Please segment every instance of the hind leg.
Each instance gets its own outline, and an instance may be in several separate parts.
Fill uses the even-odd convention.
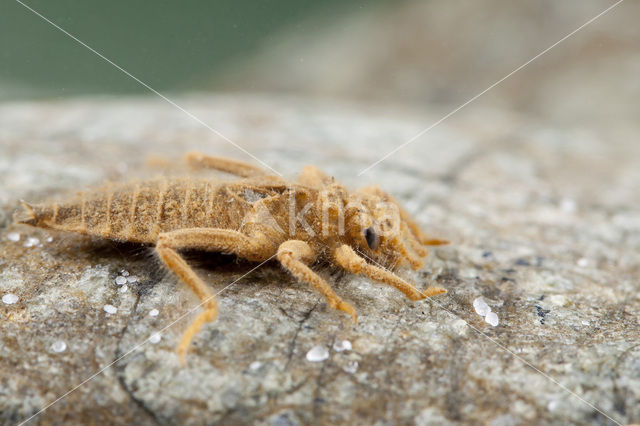
[[[178,275],[191,289],[199,298],[203,302],[205,311],[199,314],[183,334],[180,342],[176,349],[181,364],[185,364],[185,356],[192,338],[198,331],[205,322],[213,321],[217,315],[217,301],[210,289],[195,273],[192,269],[176,251],[170,248],[162,246],[158,246],[156,250],[160,258],[167,267]]]
[[[261,254],[274,251],[269,242],[262,244],[263,240],[259,238],[252,239],[240,233],[223,229],[209,228],[192,228],[164,233],[160,234],[156,245],[156,251],[159,257],[166,266],[180,277],[199,298],[202,302],[205,310],[196,317],[184,333],[179,344],[176,349],[181,363],[184,364],[186,354],[192,338],[206,322],[213,321],[217,315],[217,300],[211,290],[184,260],[176,250],[181,249],[199,249],[234,253],[240,257],[252,260],[260,258]]]
[[[194,168],[206,168],[213,169],[236,175],[242,177],[248,177],[263,176],[267,174],[262,168],[244,162],[221,157],[212,156],[197,152],[189,152],[184,157],[184,161],[190,166]]]

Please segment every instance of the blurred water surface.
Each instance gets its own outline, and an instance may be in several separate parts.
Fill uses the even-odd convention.
[[[154,88],[170,95],[180,92],[240,92],[302,95],[307,98],[328,97],[407,107],[439,110],[443,116],[499,81],[497,85],[451,118],[460,119],[469,114],[482,118],[483,109],[497,108],[540,117],[547,122],[575,128],[629,134],[637,131],[637,118],[640,114],[640,27],[636,22],[640,12],[640,2],[604,0],[542,0],[518,2],[507,0],[453,0],[403,1],[361,0],[352,2],[297,0],[260,1],[110,2],[63,0],[59,1],[29,0],[28,4]],[[89,94],[126,94],[149,93],[145,88],[13,0],[2,0],[0,19],[0,98],[53,98]]]
[[[197,90],[214,80],[217,73],[239,58],[253,53],[284,28],[295,27],[302,31],[311,19],[328,19],[351,8],[376,2],[363,0],[347,6],[336,0],[315,1],[311,0],[247,1],[228,0],[171,2],[165,1],[84,1],[62,0],[53,2],[41,0],[22,0],[27,5],[94,48],[157,90]],[[147,90],[14,0],[2,0],[0,7],[0,99],[54,97],[88,94],[142,93]]]

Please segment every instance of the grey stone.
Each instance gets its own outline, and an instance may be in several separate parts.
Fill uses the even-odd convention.
[[[433,249],[422,271],[404,273],[420,287],[438,284],[450,290],[446,295],[413,304],[394,289],[323,266],[318,270],[360,313],[356,327],[343,313],[329,309],[322,297],[284,272],[277,264],[268,264],[243,277],[253,265],[212,254],[194,259],[197,270],[219,295],[220,317],[197,334],[185,367],[180,367],[174,349],[199,300],[182,284],[162,270],[148,249],[10,224],[20,199],[31,201],[60,197],[86,185],[165,172],[144,164],[148,154],[173,159],[192,149],[247,160],[236,148],[161,100],[142,98],[110,100],[89,99],[0,105],[0,198],[4,220],[0,224],[0,292],[17,294],[19,302],[0,306],[0,421],[17,423],[53,403],[33,420],[39,423],[256,423],[270,425],[321,423],[400,424],[610,424],[603,413],[624,424],[639,421],[640,204],[639,145],[568,129],[550,128],[534,119],[497,110],[483,111],[487,123],[510,123],[509,137],[495,138],[496,129],[474,132],[474,120],[438,127],[359,177],[357,173],[431,122],[415,113],[360,105],[267,96],[202,96],[176,99],[178,103],[285,175],[292,177],[306,164],[316,164],[353,188],[375,182],[396,196],[431,235],[452,240],[450,245]],[[308,362],[304,355],[317,344],[331,348],[338,339],[352,342],[352,351],[332,351],[325,362]],[[494,328],[474,311],[473,300],[481,296],[500,319]],[[139,278],[122,294],[114,281],[122,269]],[[51,352],[50,346],[59,339],[67,344],[65,352]],[[37,237],[41,243],[29,248],[23,245],[26,237]],[[155,331],[162,334],[157,344],[146,341]],[[102,310],[107,303],[119,309],[113,315]],[[9,232],[20,232],[18,243],[7,239]]]

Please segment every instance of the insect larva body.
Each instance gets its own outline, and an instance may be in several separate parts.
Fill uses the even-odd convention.
[[[17,218],[18,222],[35,226],[96,236],[114,240],[154,245],[158,258],[199,296],[205,309],[186,330],[177,350],[182,361],[190,342],[203,323],[214,320],[217,314],[217,302],[210,289],[182,258],[178,251],[187,249],[230,253],[251,261],[262,261],[277,257],[281,264],[299,280],[310,284],[325,296],[330,306],[348,313],[356,320],[355,308],[336,294],[328,283],[310,268],[317,259],[335,264],[349,271],[394,286],[412,300],[418,300],[446,292],[442,288],[434,287],[421,291],[391,271],[406,263],[415,270],[423,266],[420,258],[428,255],[424,246],[443,244],[443,241],[428,239],[396,201],[377,187],[369,187],[350,193],[331,177],[312,166],[305,167],[296,182],[287,182],[278,177],[268,175],[257,167],[238,161],[192,153],[185,158],[194,167],[217,169],[246,178],[230,181],[211,179],[168,178],[108,185],[101,188],[81,192],[73,199],[58,203],[35,205],[24,204],[24,212]]]

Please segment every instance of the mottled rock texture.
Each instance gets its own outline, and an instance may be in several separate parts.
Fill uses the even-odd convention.
[[[307,424],[606,424],[640,422],[640,148],[634,128],[609,132],[553,126],[505,111],[484,109],[439,126],[360,176],[358,172],[441,117],[439,110],[387,110],[376,106],[270,97],[220,96],[177,98],[178,103],[284,175],[292,177],[306,164],[318,165],[352,188],[375,182],[396,196],[432,236],[450,239],[452,245],[433,249],[422,271],[405,275],[422,287],[437,284],[450,290],[446,295],[413,304],[393,289],[319,264],[317,269],[360,314],[356,327],[346,315],[329,309],[321,296],[284,273],[277,264],[268,264],[246,275],[254,265],[220,255],[194,256],[198,271],[219,294],[220,316],[197,335],[186,367],[180,367],[174,349],[198,301],[185,286],[161,269],[149,249],[13,225],[11,217],[22,199],[33,201],[60,197],[86,185],[162,173],[158,159],[146,164],[151,155],[176,163],[183,152],[194,149],[247,160],[246,155],[161,99],[149,98],[3,104],[0,113],[0,293],[18,295],[17,304],[0,304],[0,423],[20,422],[63,395],[32,423],[234,424],[238,422],[272,425]],[[474,311],[473,300],[481,296],[498,316],[500,325],[493,327]],[[309,362],[305,354],[318,344],[329,349],[328,360]],[[124,270],[138,279],[124,293],[114,281]],[[331,347],[340,340],[349,340],[353,349],[339,352]],[[50,346],[64,340],[67,350],[55,353]],[[155,332],[162,332],[159,343],[143,343]],[[103,309],[108,303],[118,309],[111,315]]]

